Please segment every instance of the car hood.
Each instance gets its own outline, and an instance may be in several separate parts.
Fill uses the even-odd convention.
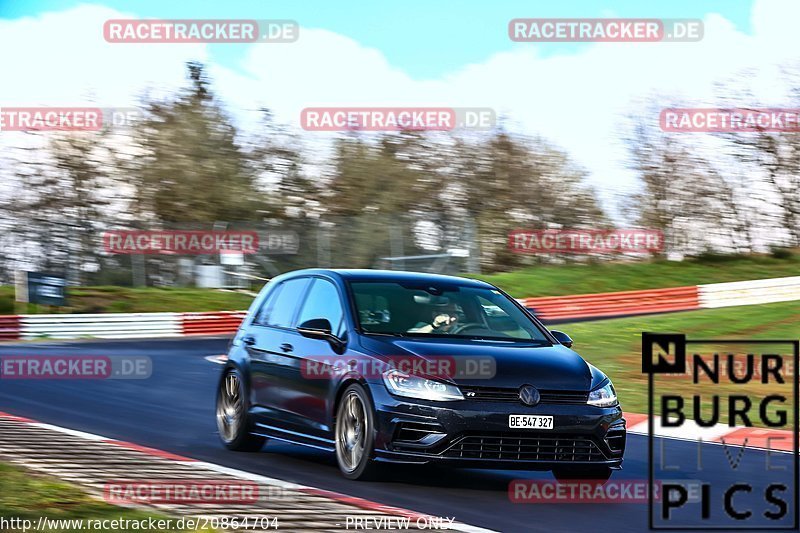
[[[461,340],[437,339],[380,338],[364,336],[362,345],[377,358],[387,360],[397,357],[404,358],[417,358],[432,362],[443,359],[454,360],[458,369],[465,369],[464,360],[469,359],[475,362],[490,360],[494,363],[493,378],[481,372],[467,372],[463,376],[461,372],[450,380],[460,385],[511,388],[517,388],[527,383],[544,390],[553,389],[581,391],[589,391],[593,381],[593,369],[574,351],[561,345],[546,346]]]

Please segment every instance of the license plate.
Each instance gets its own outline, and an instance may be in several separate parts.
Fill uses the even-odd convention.
[[[509,415],[508,427],[516,429],[528,429],[553,430],[553,416],[531,415]]]

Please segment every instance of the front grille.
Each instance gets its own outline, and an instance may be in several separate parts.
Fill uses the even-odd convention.
[[[472,398],[485,401],[520,401],[518,389],[483,387],[463,387],[459,387],[466,398]]]
[[[462,392],[466,398],[487,401],[512,402],[521,403],[518,388],[480,387],[472,387],[466,386],[461,388]],[[579,391],[557,390],[539,390],[540,396],[540,403],[553,404],[585,404],[588,399],[588,392]]]
[[[579,404],[586,404],[588,400],[588,392],[576,391],[566,391],[545,390],[540,391],[541,397],[541,403]]]
[[[579,462],[602,461],[607,459],[595,442],[588,437],[570,436],[548,437],[544,436],[522,435],[515,433],[500,433],[496,434],[467,435],[458,439],[442,453],[443,457],[473,459],[561,462]]]

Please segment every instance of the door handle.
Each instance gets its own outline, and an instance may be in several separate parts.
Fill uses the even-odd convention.
[[[284,343],[280,345],[280,349],[284,352],[291,352],[293,351],[293,347],[291,344],[287,343]]]
[[[247,346],[251,346],[255,345],[256,341],[256,339],[252,336],[246,336],[241,339],[243,344]]]

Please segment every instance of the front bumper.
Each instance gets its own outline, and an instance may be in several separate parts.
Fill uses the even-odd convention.
[[[615,469],[621,467],[626,439],[625,421],[620,407],[600,408],[587,405],[544,403],[532,407],[516,402],[467,399],[448,403],[394,397],[381,384],[371,387],[376,413],[377,435],[375,445],[376,459],[380,461],[411,463],[436,463],[473,468],[549,470],[556,467],[570,465],[605,465]],[[507,428],[509,414],[553,415],[554,430],[515,430]]]

